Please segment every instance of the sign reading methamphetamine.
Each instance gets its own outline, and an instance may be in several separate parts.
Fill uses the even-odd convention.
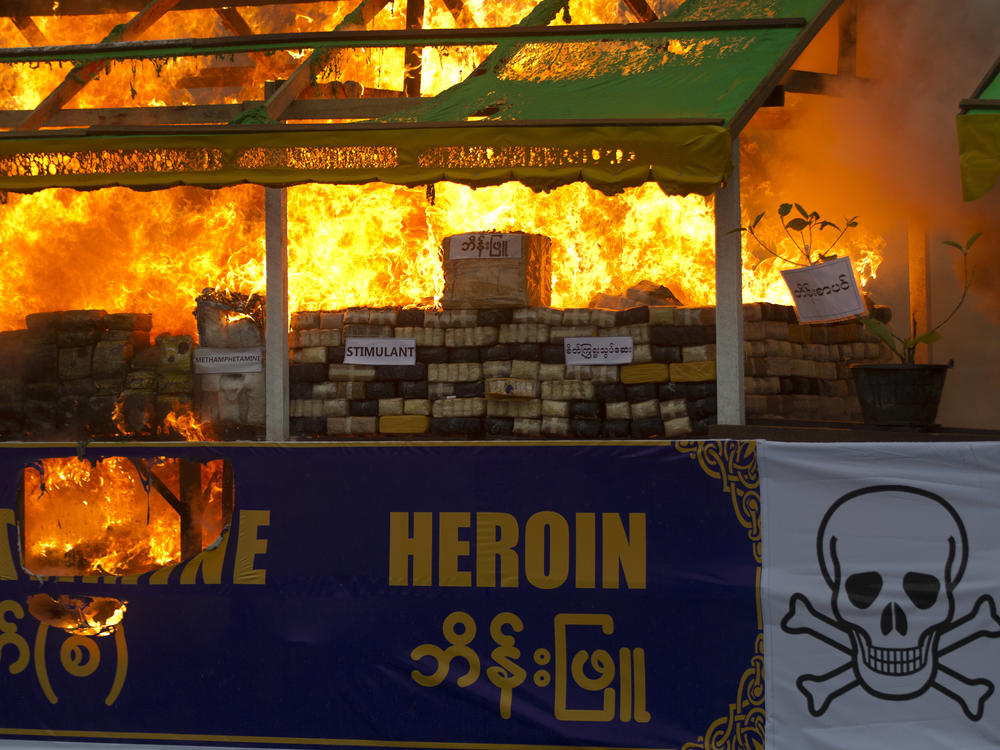
[[[472,234],[455,235],[449,238],[449,259],[489,259],[518,258],[522,257],[523,234],[500,234],[480,233]]]
[[[415,365],[415,338],[356,338],[350,337],[346,339],[344,364],[381,365]]]
[[[629,336],[610,336],[608,337],[569,337],[564,340],[565,361],[567,365],[609,365],[630,364],[633,358],[634,350],[633,338]]]
[[[251,347],[247,348],[196,348],[193,352],[193,360],[194,372],[201,374],[222,373],[246,373],[259,372],[263,369],[264,352],[263,347]]]
[[[850,259],[846,256],[826,262],[797,269],[780,271],[792,295],[798,320],[803,323],[815,323],[841,320],[864,314],[866,310]]]

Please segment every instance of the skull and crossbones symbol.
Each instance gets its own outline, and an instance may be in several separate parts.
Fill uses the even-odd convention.
[[[994,599],[987,595],[980,596],[969,613],[955,619],[954,589],[961,579],[969,556],[965,526],[951,505],[938,495],[913,487],[886,485],[860,489],[840,497],[825,514],[817,533],[817,552],[823,576],[831,591],[832,618],[818,611],[803,593],[792,594],[781,628],[789,634],[809,634],[851,657],[844,665],[821,675],[803,674],[795,681],[813,716],[822,716],[834,699],[860,685],[868,693],[886,700],[907,700],[923,694],[932,687],[959,703],[968,719],[978,721],[995,686],[987,679],[971,679],[943,665],[940,658],[981,637],[1000,637],[1000,619]]]

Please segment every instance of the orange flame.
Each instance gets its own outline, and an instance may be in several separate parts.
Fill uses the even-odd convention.
[[[444,182],[435,186],[433,202],[424,190],[377,184],[358,186],[307,185],[289,189],[289,309],[335,309],[353,306],[434,306],[442,293],[441,240],[451,234],[491,230],[537,232],[553,238],[553,306],[587,306],[596,294],[620,294],[644,279],[666,286],[688,305],[714,304],[714,224],[711,200],[696,196],[666,196],[652,184],[610,198],[579,183],[538,195],[517,183],[476,190]],[[12,195],[0,209],[0,260],[6,270],[0,281],[0,329],[22,328],[24,315],[58,307],[153,312],[153,333],[194,334],[193,299],[205,288],[252,295],[264,293],[263,196],[260,187],[240,186],[219,190],[184,188],[141,194],[122,189],[81,192],[50,190],[24,196]],[[189,58],[160,62],[114,63],[74,98],[71,106],[98,107],[196,103],[205,91],[213,66],[237,67],[237,85],[217,92],[227,101],[259,100],[265,79],[287,77],[303,60],[304,52],[235,57],[235,62]],[[402,89],[403,49],[337,51],[318,74],[320,79],[357,80],[364,88]],[[254,31],[333,29],[353,4],[311,3],[307,14],[291,8],[240,8]],[[431,95],[461,80],[490,52],[489,47],[422,50],[422,94]],[[20,66],[0,66],[0,81],[10,106],[32,108],[66,76],[68,68],[22,70]],[[47,41],[68,43],[99,40],[128,15],[45,17],[36,20]],[[778,273],[780,263],[745,248],[744,299],[789,303],[791,298]],[[169,12],[146,33],[147,38],[194,37],[222,33],[220,17],[212,10]],[[496,3],[466,0],[461,25],[496,26],[516,23],[532,5],[526,2]],[[572,7],[574,24],[635,21],[614,2],[578,0]],[[882,250],[879,238],[866,238],[848,249],[863,281],[875,276]],[[369,28],[404,28],[404,4],[393,3],[377,15]],[[444,3],[428,3],[424,21],[427,28],[458,25]],[[24,42],[10,20],[0,19],[0,41],[10,47]],[[673,54],[688,54],[691,45],[676,43]]]
[[[97,463],[75,458],[43,460],[41,473],[32,467],[24,471],[24,566],[32,574],[41,576],[70,575],[136,575],[181,560],[181,534],[178,512],[171,507],[156,487],[146,488],[137,466],[125,457],[109,457]],[[228,519],[223,518],[222,503],[221,460],[201,465],[202,539],[210,541],[218,537]],[[179,461],[160,459],[149,468],[175,498],[182,496],[179,486]]]

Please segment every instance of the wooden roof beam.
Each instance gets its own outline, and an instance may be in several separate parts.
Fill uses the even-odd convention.
[[[40,128],[91,80],[95,77],[104,66],[106,61],[98,60],[73,68],[63,82],[44,99],[32,113],[16,126],[14,130],[36,130]],[[136,39],[160,18],[177,4],[178,0],[152,0],[122,28],[116,39],[122,41],[131,41]]]
[[[404,72],[403,89],[406,96],[413,97],[420,97],[421,90],[422,68],[422,47],[406,47],[404,54]],[[425,0],[407,0],[406,13],[406,29],[422,29],[425,9]]]
[[[29,44],[36,46],[41,46],[47,44],[47,40],[33,19],[29,16],[14,16],[10,19],[15,25]]]
[[[326,50],[315,50],[306,59],[266,100],[265,107],[268,117],[273,120],[281,120],[283,115],[292,102],[299,98],[312,86],[315,72],[323,67],[330,53]],[[361,0],[358,6],[337,25],[335,30],[365,28],[385,6],[389,4],[390,0]]]
[[[467,27],[476,25],[464,1],[465,0],[443,0],[443,3],[455,20],[458,27]]]
[[[657,16],[647,3],[647,0],[624,0],[627,6],[640,22],[649,23],[657,20]]]
[[[4,0],[0,5],[0,17],[101,15],[115,13],[138,13],[147,4],[147,0],[61,0],[57,3],[52,0]],[[223,7],[252,7],[298,4],[303,0],[231,0],[227,2],[220,0],[179,0],[174,10],[213,9]],[[347,0],[333,0],[341,3]]]
[[[234,104],[183,105],[133,108],[68,108],[56,112],[48,123],[50,127],[73,128],[149,127],[180,125],[215,124],[225,125],[246,111],[264,105],[262,100],[252,100]],[[366,89],[363,97],[352,96],[351,87],[340,84],[324,84],[315,92],[325,94],[322,98],[295,100],[284,113],[285,119],[306,121],[313,120],[347,120],[376,118],[394,114],[413,106],[416,100],[401,97],[401,92]],[[0,131],[12,128],[29,113],[25,111],[0,111]]]

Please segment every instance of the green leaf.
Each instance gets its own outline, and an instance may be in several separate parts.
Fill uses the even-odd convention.
[[[784,203],[779,206],[778,212],[779,216],[783,217],[787,215],[791,212],[792,205],[788,203]]]
[[[766,212],[762,212],[757,215],[753,222],[751,223],[750,228],[755,228],[763,218]]]
[[[935,343],[941,339],[941,334],[936,330],[932,330],[914,338],[914,345],[922,343],[927,344]]]
[[[874,318],[868,317],[862,317],[861,320],[867,331],[874,335],[887,344],[892,351],[901,361],[905,358],[896,345],[896,339],[887,325]]]
[[[787,221],[786,227],[794,231],[801,231],[805,229],[809,224],[807,220],[800,218],[795,218]]]
[[[839,226],[832,222],[824,220],[820,224],[819,228],[822,230],[831,227],[840,232]]]
[[[795,207],[802,217],[808,220],[810,217],[809,213],[799,204],[795,203]]]
[[[982,232],[977,232],[972,235],[966,243],[965,250],[968,251],[977,240],[982,236]]]
[[[944,240],[943,244],[956,248],[961,251],[963,251],[966,249],[959,243],[954,241],[948,240]]]

